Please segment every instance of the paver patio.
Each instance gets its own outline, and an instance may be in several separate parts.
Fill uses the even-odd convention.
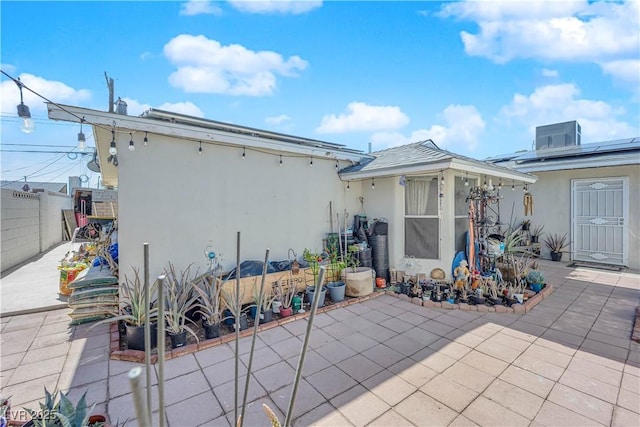
[[[537,426],[580,425],[640,426],[640,345],[630,340],[636,308],[640,301],[640,276],[635,272],[620,273],[582,268],[569,268],[564,264],[541,261],[541,267],[556,290],[526,315],[490,313],[425,308],[387,295],[318,315],[298,394],[293,425],[357,426],[366,425],[402,426],[423,425],[533,425]],[[67,309],[1,318],[1,395],[12,395],[13,409],[36,407],[43,394],[43,388],[69,390],[75,398],[88,389],[88,400],[97,402],[97,411],[108,412],[112,421],[136,417],[126,374],[134,363],[108,359],[109,334],[107,324],[90,330],[85,326],[67,330]],[[167,361],[165,369],[166,414],[169,426],[229,426],[233,418],[233,342]],[[307,320],[303,319],[259,333],[253,367],[245,426],[269,425],[260,406],[266,402],[283,420]],[[243,340],[241,361],[242,391],[246,374],[248,339]],[[153,369],[153,384],[157,384],[157,367]],[[157,426],[157,404],[154,400],[155,422]]]

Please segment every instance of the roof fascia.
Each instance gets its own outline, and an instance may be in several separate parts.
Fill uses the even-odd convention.
[[[566,160],[561,162],[554,162],[550,161],[544,162],[538,162],[532,165],[516,165],[517,169],[522,172],[535,172],[556,171],[576,169],[583,169],[603,167],[610,167],[632,165],[636,165],[640,164],[640,156],[636,152],[635,156],[609,156],[606,158],[598,160],[590,159],[580,159],[570,161]]]
[[[169,136],[180,139],[200,140],[213,142],[224,145],[233,146],[264,149],[311,156],[318,158],[324,158],[357,162],[365,158],[371,158],[368,154],[348,152],[337,149],[314,147],[270,139],[237,134],[230,132],[177,123],[165,122],[155,119],[132,116],[128,116],[66,105],[61,106],[51,103],[47,103],[49,119],[80,123],[79,117],[83,117],[85,122],[95,125],[110,127],[115,123],[116,128],[123,128],[132,131],[146,132]]]
[[[461,159],[453,158],[451,168],[474,174],[481,174],[511,180],[516,180],[525,183],[534,183],[537,181],[537,177],[529,174],[520,170],[515,170],[504,167],[496,166],[488,163],[474,162]]]
[[[345,172],[339,174],[342,179],[355,180],[359,179],[376,178],[390,177],[402,175],[407,175],[421,173],[429,173],[441,171],[450,167],[450,159],[435,163],[426,163],[408,166],[390,167],[367,171]]]

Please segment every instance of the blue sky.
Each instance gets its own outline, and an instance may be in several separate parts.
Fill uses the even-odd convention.
[[[366,151],[370,142],[375,150],[431,138],[442,148],[477,158],[531,148],[536,126],[577,119],[581,124],[583,143],[640,136],[640,2],[412,2],[278,1],[179,2],[1,2],[1,69],[52,101],[107,111],[108,95],[104,72],[115,79],[115,95],[127,101],[129,115],[138,115],[150,107],[338,143]],[[68,176],[86,174],[94,187],[99,177],[86,168],[88,156],[65,155],[66,151],[76,152],[78,125],[48,121],[43,101],[25,89],[23,94],[37,125],[35,133],[21,133],[15,111],[20,97],[16,84],[3,75],[0,81],[2,180],[66,181]],[[9,150],[51,150],[63,153],[17,153]],[[88,148],[93,147],[90,128],[85,126]]]

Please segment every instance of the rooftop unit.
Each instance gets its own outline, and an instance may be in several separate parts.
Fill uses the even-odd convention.
[[[572,121],[560,123],[541,126],[536,127],[536,150],[552,148],[575,146],[581,145],[581,127],[576,120]]]

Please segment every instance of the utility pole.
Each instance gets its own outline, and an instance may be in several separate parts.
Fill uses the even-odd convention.
[[[109,107],[108,112],[113,114],[114,110],[114,82],[113,78],[109,78],[106,72],[104,72],[107,85],[109,92]]]

